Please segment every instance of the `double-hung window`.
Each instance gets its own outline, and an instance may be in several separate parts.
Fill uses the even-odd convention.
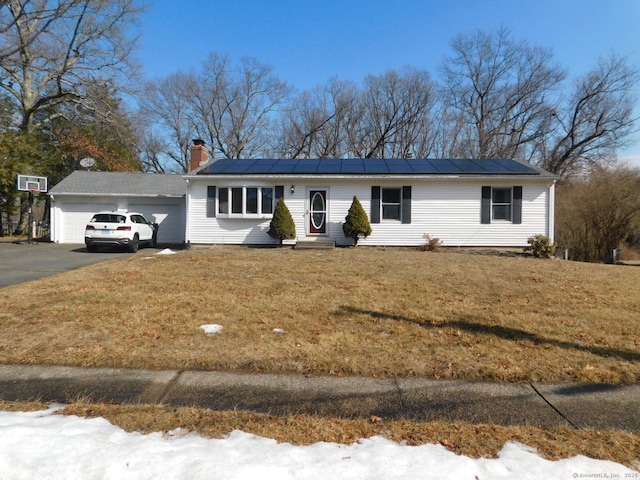
[[[218,214],[222,216],[247,218],[269,216],[273,214],[273,205],[274,191],[273,187],[264,187],[243,186],[239,187],[222,187],[218,188]]]
[[[489,224],[493,222],[510,222],[516,224],[522,223],[522,186],[508,187],[499,187],[483,186],[482,191],[481,223],[485,224]]]
[[[492,188],[492,220],[497,220],[512,221],[512,188]]]
[[[389,188],[381,187],[381,197],[382,219],[385,220],[401,220],[401,207],[402,203],[401,188]]]
[[[371,191],[371,208],[370,223],[380,223],[381,221],[398,221],[402,223],[411,223],[411,186],[393,187],[372,186]]]

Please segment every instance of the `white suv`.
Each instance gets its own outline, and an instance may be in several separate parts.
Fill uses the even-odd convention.
[[[134,212],[103,211],[95,214],[87,225],[85,231],[85,244],[89,252],[95,252],[98,246],[123,246],[133,253],[137,251],[140,244],[145,243],[153,247],[157,244],[158,225],[148,221],[142,214]]]

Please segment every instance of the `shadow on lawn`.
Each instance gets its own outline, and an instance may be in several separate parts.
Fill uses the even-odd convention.
[[[523,330],[497,325],[487,325],[463,319],[441,323],[428,323],[404,316],[368,310],[364,310],[348,306],[340,306],[339,314],[356,314],[367,315],[376,318],[406,322],[414,324],[426,329],[449,327],[476,334],[489,335],[506,340],[515,341],[528,341],[535,344],[544,344],[566,349],[572,349],[586,352],[603,357],[613,357],[632,362],[640,361],[640,353],[631,351],[595,346],[586,346],[576,343],[543,337]]]

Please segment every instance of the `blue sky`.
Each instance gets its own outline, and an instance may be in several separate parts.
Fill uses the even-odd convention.
[[[527,40],[532,44],[551,48],[557,62],[568,69],[570,76],[577,76],[589,70],[600,57],[613,51],[628,58],[632,65],[640,69],[640,0],[331,0],[152,0],[151,8],[142,19],[141,50],[139,54],[146,78],[162,77],[179,70],[198,70],[203,59],[212,51],[228,55],[234,60],[247,55],[272,66],[276,75],[299,90],[325,83],[332,77],[359,82],[368,74],[379,74],[408,65],[428,69],[436,78],[442,58],[450,53],[449,42],[458,34],[480,30],[493,31],[503,26],[510,29],[514,38]],[[622,154],[638,156],[634,163],[640,165],[640,132],[633,146]]]

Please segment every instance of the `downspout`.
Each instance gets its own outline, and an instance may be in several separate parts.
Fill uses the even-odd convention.
[[[189,247],[190,243],[190,234],[189,236],[190,228],[190,213],[189,215],[190,209],[189,207],[190,203],[190,180],[185,178],[187,185],[186,191],[185,206],[185,233],[184,237],[185,241],[185,246]]]
[[[56,203],[54,196],[55,195],[49,194],[50,200],[49,211],[49,215],[50,241],[57,243],[60,241],[57,237],[57,229],[58,223]]]
[[[548,213],[548,237],[553,244],[555,241],[555,189],[556,181],[555,179],[551,185],[550,184],[549,190]]]

